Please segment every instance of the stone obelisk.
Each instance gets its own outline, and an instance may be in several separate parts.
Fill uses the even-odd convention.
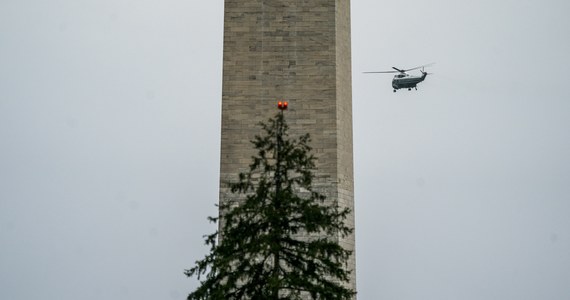
[[[354,212],[353,181],[351,64],[350,19],[350,0],[225,0],[223,66],[220,196],[221,203],[230,195],[226,182],[237,180],[239,172],[246,172],[255,152],[250,142],[256,134],[260,134],[259,122],[265,121],[277,113],[276,102],[281,99],[289,102],[286,118],[292,135],[310,133],[312,140],[311,145],[317,160],[316,179],[313,186],[327,196],[327,204],[348,207]],[[353,235],[338,241],[347,249],[354,250],[355,242]],[[351,286],[356,290],[354,251],[348,267],[352,272]],[[354,213],[346,220],[348,225],[354,227]]]

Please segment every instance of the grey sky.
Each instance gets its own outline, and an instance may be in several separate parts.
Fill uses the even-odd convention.
[[[569,1],[392,1],[352,0],[353,97],[358,290],[360,299],[565,299],[570,293],[570,93],[568,89],[570,41]],[[205,217],[216,213],[220,124],[223,1],[140,1],[3,0],[0,9],[0,299],[182,299],[197,283],[182,273],[206,252],[202,235],[215,230]],[[429,71],[434,73],[414,91],[391,92],[391,75],[361,73],[395,67],[408,68],[436,61]]]

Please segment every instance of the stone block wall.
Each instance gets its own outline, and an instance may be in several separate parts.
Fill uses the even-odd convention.
[[[351,50],[350,35],[350,0],[225,0],[223,67],[222,116],[220,184],[220,202],[230,195],[225,182],[236,180],[239,173],[247,170],[255,151],[250,142],[256,134],[261,133],[258,123],[277,114],[276,101],[282,99],[289,102],[289,109],[284,113],[293,137],[309,132],[312,138],[311,146],[317,159],[317,167],[315,187],[325,194],[330,205],[354,208],[353,181],[352,134]],[[345,248],[355,250],[354,235],[340,241]],[[353,272],[352,284],[355,289],[355,263],[353,254],[349,267]],[[346,221],[354,227],[354,214]]]

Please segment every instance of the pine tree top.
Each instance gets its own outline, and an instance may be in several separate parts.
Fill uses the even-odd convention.
[[[248,171],[240,174],[238,180],[228,185],[234,197],[220,204],[220,218],[209,217],[211,221],[220,222],[219,230],[206,237],[206,244],[210,246],[210,252],[204,259],[197,261],[194,267],[186,271],[187,276],[197,276],[199,280],[205,275],[198,288],[189,295],[189,299],[353,299],[355,292],[347,287],[350,271],[346,270],[348,257],[352,254],[338,243],[339,237],[345,237],[353,231],[344,222],[350,211],[346,208],[342,209],[325,202],[325,196],[313,190],[312,183],[314,178],[315,158],[311,153],[310,136],[305,134],[295,138],[290,138],[283,112],[261,124],[262,134],[256,136],[251,142],[257,153],[253,158]]]

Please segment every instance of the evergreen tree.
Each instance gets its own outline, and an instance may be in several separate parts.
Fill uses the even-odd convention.
[[[338,239],[351,233],[353,229],[346,226],[344,222],[350,209],[340,209],[334,205],[324,204],[325,196],[314,190],[312,186],[315,159],[309,146],[310,138],[308,134],[293,139],[288,136],[288,128],[282,112],[261,125],[264,135],[256,136],[252,143],[257,151],[253,159],[248,172],[239,174],[239,180],[229,185],[235,198],[220,204],[220,218],[208,218],[214,222],[220,221],[219,230],[206,237],[206,244],[211,247],[210,253],[184,273],[188,276],[197,276],[199,280],[205,275],[198,288],[188,296],[188,300],[201,299],[217,300],[240,299],[353,299],[355,292],[347,287],[350,273],[345,267],[351,252],[338,245]]]

